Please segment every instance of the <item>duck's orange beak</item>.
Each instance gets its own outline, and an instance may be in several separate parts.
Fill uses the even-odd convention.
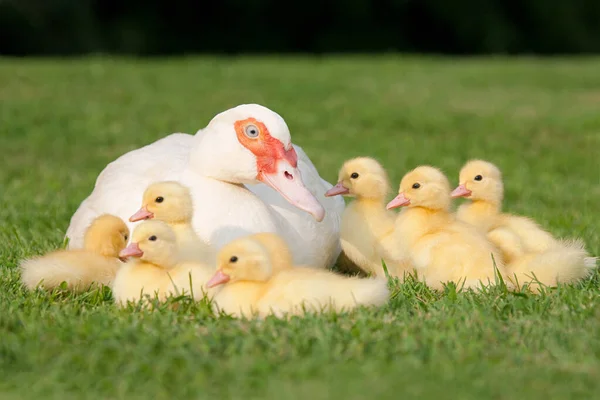
[[[390,210],[396,208],[410,205],[410,199],[407,198],[404,194],[405,193],[399,193],[394,199],[387,204],[386,209]]]
[[[451,192],[451,197],[454,198],[465,197],[469,197],[472,193],[472,191],[466,188],[465,184],[461,184]]]
[[[140,257],[144,254],[137,243],[130,243],[128,246],[119,253],[119,258],[124,259],[124,258],[133,257]]]
[[[323,221],[325,214],[325,210],[321,204],[305,185],[302,179],[299,169],[295,167],[286,159],[282,159],[277,161],[273,168],[273,172],[261,172],[257,178],[261,181],[274,189],[284,197],[289,203],[302,210],[307,212],[313,216],[316,221]]]
[[[143,207],[130,217],[129,220],[130,222],[134,222],[142,220],[154,218],[154,214],[148,210],[144,205]]]
[[[342,181],[340,181],[334,186],[325,193],[325,197],[330,197],[338,195],[344,195],[349,193],[350,192],[348,188],[344,187]]]
[[[221,269],[217,270],[213,277],[206,283],[207,288],[211,288],[228,282],[230,281],[230,276],[224,273],[220,270]]]

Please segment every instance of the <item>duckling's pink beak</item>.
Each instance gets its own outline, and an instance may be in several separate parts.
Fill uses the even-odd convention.
[[[451,197],[454,198],[465,197],[469,197],[472,193],[464,184],[460,184],[458,187],[451,192]]]
[[[387,204],[386,209],[390,210],[396,208],[410,205],[410,199],[407,198],[404,194],[405,193],[400,193],[400,194]]]
[[[206,283],[207,288],[211,288],[225,283],[229,282],[230,278],[230,276],[226,274],[223,273],[222,270],[217,270],[213,277]]]
[[[154,218],[154,214],[148,210],[144,205],[143,207],[130,217],[129,220],[130,222],[134,222],[142,220]]]
[[[303,181],[300,172],[298,168],[294,167],[286,159],[280,159],[274,168],[274,172],[263,172],[259,173],[258,179],[274,189],[278,192],[291,204],[300,209],[309,213],[319,222],[323,220],[325,215],[325,211],[323,207],[313,194],[308,190]]]
[[[340,181],[334,186],[325,193],[325,197],[330,197],[338,195],[344,195],[349,193],[350,192],[348,188],[344,187],[342,182]]]
[[[119,258],[138,257],[140,257],[144,254],[137,243],[130,243],[128,246],[119,253]]]

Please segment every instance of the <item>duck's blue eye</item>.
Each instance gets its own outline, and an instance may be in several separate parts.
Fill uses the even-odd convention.
[[[250,124],[245,127],[245,135],[251,138],[255,138],[259,136],[259,129],[254,125]]]

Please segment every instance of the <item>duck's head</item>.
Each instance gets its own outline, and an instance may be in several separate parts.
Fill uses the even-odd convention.
[[[175,235],[172,229],[164,222],[156,220],[149,220],[141,223],[133,230],[131,242],[127,247],[120,252],[119,256],[123,258],[133,257],[164,268],[171,268],[177,264],[178,249]]]
[[[324,218],[325,209],[305,186],[298,168],[298,157],[292,145],[289,129],[281,116],[265,107],[255,104],[245,104],[220,113],[213,118],[206,128],[197,133],[196,142],[190,154],[190,166],[205,176],[224,181],[240,184],[255,184],[262,182],[277,191],[291,204],[311,214],[318,222]]]
[[[379,162],[374,159],[366,157],[360,157],[346,161],[341,168],[338,177],[338,183],[326,192],[325,196],[346,195],[355,196],[358,198],[366,198],[381,199],[385,197],[389,190],[389,181],[386,172]]]
[[[271,262],[272,272],[275,273],[290,268],[293,264],[293,258],[290,250],[285,240],[279,235],[274,233],[264,232],[250,235],[246,237],[259,243],[268,251]]]
[[[144,191],[141,209],[131,216],[128,221],[132,222],[154,218],[169,223],[185,223],[191,221],[193,213],[193,205],[191,195],[189,189],[177,182],[166,181],[152,184]]]
[[[125,248],[128,240],[129,230],[124,221],[113,215],[105,214],[94,219],[84,235],[84,249],[101,254],[108,257],[118,257],[121,250]]]
[[[405,175],[401,181],[398,196],[388,203],[387,209],[391,209],[401,207],[419,207],[432,210],[449,210],[451,202],[449,181],[442,171],[434,167],[428,166],[419,166]]]
[[[487,201],[496,204],[502,202],[504,192],[501,172],[495,165],[489,162],[481,160],[473,160],[465,164],[461,170],[459,176],[459,185],[452,193],[452,198],[464,197],[474,201]]]
[[[221,249],[217,256],[217,270],[215,274],[207,283],[207,287],[209,288],[230,282],[243,281],[253,281],[264,282],[270,279],[273,273],[283,268],[289,267],[289,265],[285,266],[282,264],[292,261],[284,241],[280,239],[275,239],[277,235],[269,234],[258,234],[249,236],[232,241]],[[277,257],[278,246],[284,249],[284,259],[289,256],[291,261],[285,261]]]

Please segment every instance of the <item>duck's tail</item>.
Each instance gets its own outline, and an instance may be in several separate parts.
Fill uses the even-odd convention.
[[[592,269],[592,270],[596,268],[597,264],[598,257],[585,257],[584,262],[585,266],[588,268]]]
[[[386,278],[355,278],[347,278],[339,279],[330,286],[330,295],[335,304],[337,309],[349,309],[360,305],[371,306],[379,306],[385,304],[388,300],[390,295]]]
[[[517,259],[506,266],[508,274],[508,278],[511,282],[520,286],[530,283],[532,287],[539,286],[538,284],[542,284],[546,286],[555,286],[559,283],[572,283],[588,277],[596,267],[595,258],[589,257],[585,249],[583,242],[578,240],[571,241],[561,241],[559,246],[541,253],[527,254]]]
[[[68,289],[75,291],[84,291],[94,284],[110,285],[115,278],[118,267],[119,261],[105,258],[101,256],[93,257],[88,257],[82,253],[59,252],[61,253],[53,253],[40,257],[24,260],[21,264],[21,277],[22,281],[27,288],[33,289],[39,286],[48,289],[56,288],[65,282]]]

